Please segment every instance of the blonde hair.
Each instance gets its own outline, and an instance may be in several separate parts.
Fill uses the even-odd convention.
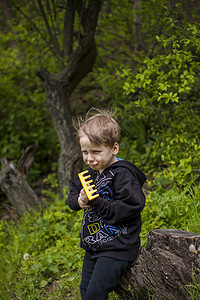
[[[78,126],[75,126],[75,127],[77,131],[77,138],[79,142],[81,136],[85,134],[89,139],[92,143],[99,144],[104,144],[102,145],[113,147],[114,143],[116,142],[118,143],[120,139],[120,128],[119,124],[115,121],[113,117],[114,113],[110,111],[106,110],[100,110],[95,108],[91,108],[86,115],[85,119],[79,118],[78,121]]]

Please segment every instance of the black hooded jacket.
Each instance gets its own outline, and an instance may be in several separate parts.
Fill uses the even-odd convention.
[[[142,171],[129,161],[119,160],[104,170],[97,180],[98,173],[90,168],[88,168],[89,173],[94,182],[99,194],[99,196],[89,202],[90,208],[84,211],[81,232],[81,247],[90,252],[93,257],[105,256],[128,261],[134,260],[138,252],[140,244],[140,240],[139,236],[141,229],[141,212],[145,204],[145,198],[142,187],[147,178]],[[78,203],[78,197],[82,186],[78,177],[73,180],[70,187],[70,191],[67,203],[72,210],[79,210],[81,209]]]

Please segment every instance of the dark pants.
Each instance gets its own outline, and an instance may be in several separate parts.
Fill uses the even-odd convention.
[[[129,265],[129,262],[125,261],[122,261],[107,257],[93,258],[86,252],[83,263],[82,276],[80,287],[81,294],[82,300],[104,300],[108,299],[108,294],[117,287],[118,282],[123,273],[125,272]]]

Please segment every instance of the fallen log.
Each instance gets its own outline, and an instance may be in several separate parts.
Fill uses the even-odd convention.
[[[139,255],[137,259],[131,267],[120,280],[117,292],[123,299],[131,299],[144,300],[148,299],[161,300],[184,300],[189,299],[187,286],[191,284],[195,277],[199,278],[200,248],[200,235],[190,232],[180,230],[168,229],[157,229],[149,232],[148,240],[146,248],[141,247]]]
[[[5,158],[1,159],[2,167],[0,174],[0,187],[2,191],[6,196],[9,200],[19,216],[22,216],[24,212],[25,212],[40,205],[40,201],[34,191],[30,186],[28,182],[28,177],[31,166],[34,160],[34,156],[36,151],[36,146],[30,145],[25,151],[19,160],[17,169],[14,164]]]

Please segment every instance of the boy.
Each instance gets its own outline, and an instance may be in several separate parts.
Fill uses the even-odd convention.
[[[72,210],[77,210],[84,209],[84,213],[81,231],[81,247],[86,250],[83,264],[81,285],[80,286],[81,296],[83,300],[103,300],[108,299],[108,294],[117,287],[118,282],[121,276],[129,266],[137,257],[140,245],[141,218],[140,214],[145,204],[145,197],[142,191],[142,186],[146,179],[145,175],[134,165],[127,161],[118,159],[116,156],[119,150],[119,145],[120,129],[118,124],[112,117],[107,114],[101,112],[89,118],[79,126],[77,137],[80,144],[84,162],[89,166],[88,170],[98,192],[99,196],[89,202],[78,177],[72,181],[69,195],[67,203]]]

